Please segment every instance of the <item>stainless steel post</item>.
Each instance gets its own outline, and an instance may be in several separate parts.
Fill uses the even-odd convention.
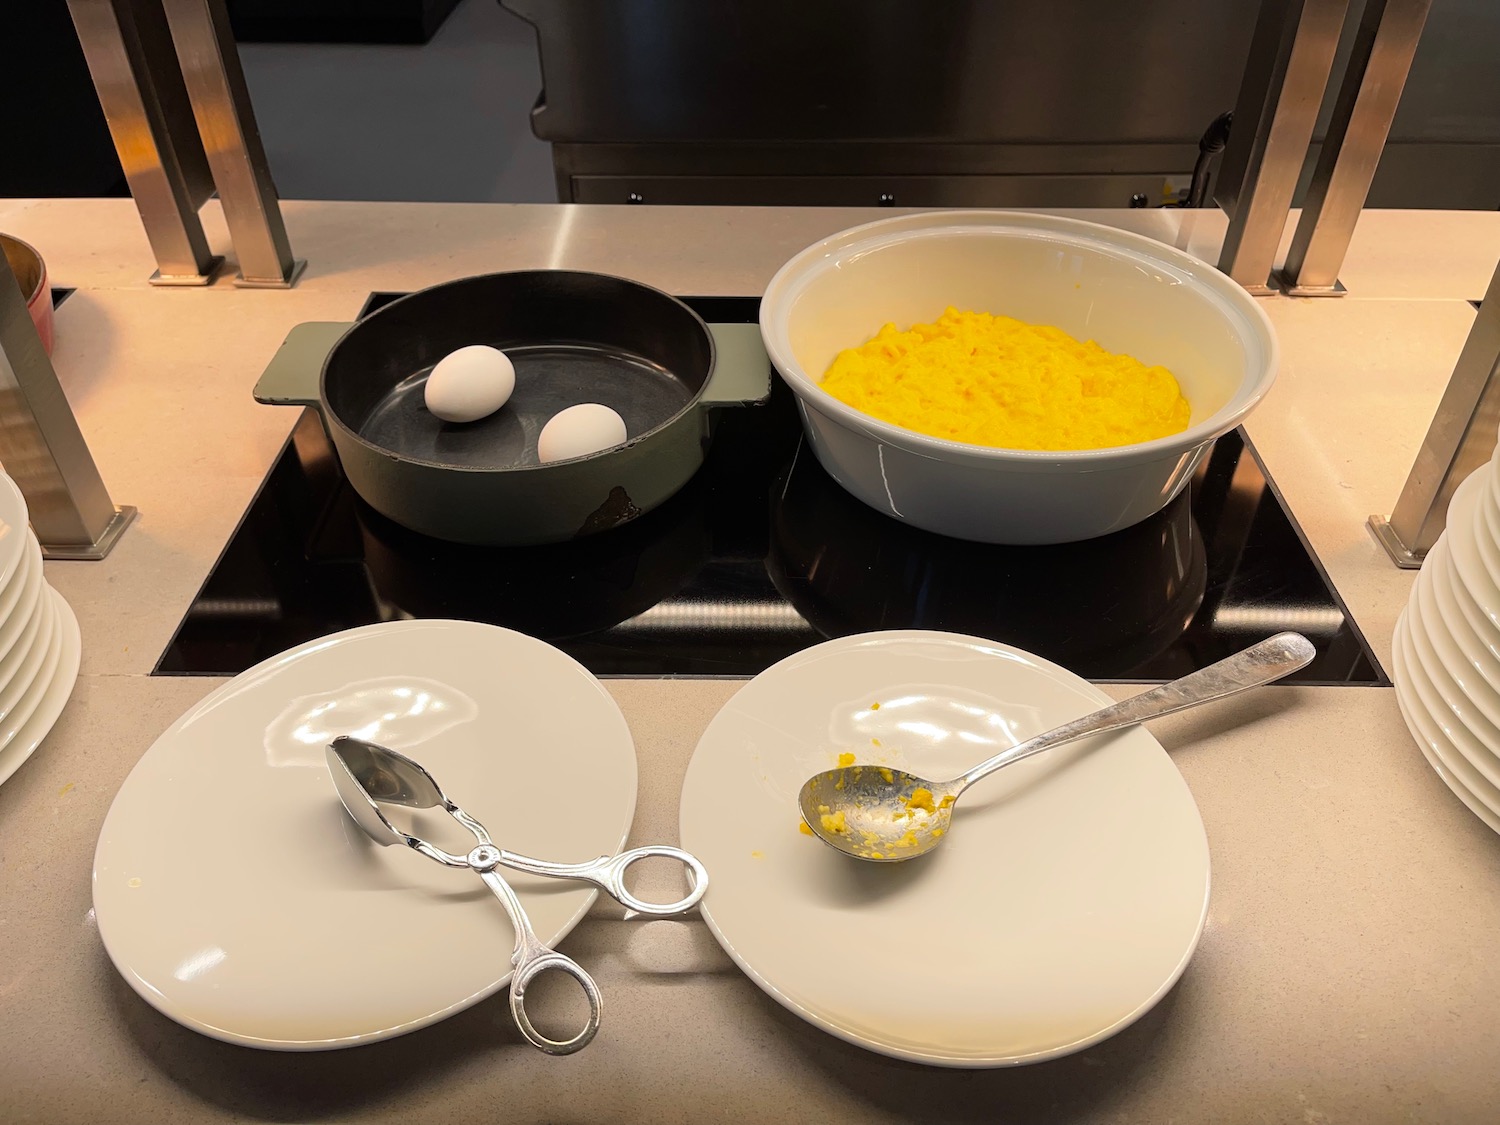
[[[163,11],[156,0],[69,0],[70,12],[116,148],[158,266],[150,281],[157,285],[207,285],[224,261],[211,253],[197,211],[213,191],[213,183],[182,80]]]
[[[1271,273],[1297,183],[1310,143],[1347,11],[1347,0],[1264,0],[1254,33],[1215,196],[1231,219],[1218,267],[1257,296],[1272,293]]]
[[[1488,460],[1496,447],[1500,421],[1500,299],[1500,266],[1496,269],[1462,351],[1410,473],[1389,519],[1375,514],[1368,519],[1369,528],[1399,567],[1416,569],[1445,528],[1448,504],[1459,483]]]
[[[287,288],[294,284],[306,263],[293,258],[241,66],[223,0],[165,0],[164,6],[181,69],[241,269],[236,285],[260,288]]]
[[[132,507],[116,508],[112,503],[32,321],[16,277],[4,255],[0,253],[0,464],[21,490],[28,507],[30,523],[47,558],[102,559],[137,512]]]
[[[1329,128],[1279,280],[1288,293],[1295,296],[1339,296],[1345,291],[1337,277],[1386,142],[1432,0],[1367,0]]]

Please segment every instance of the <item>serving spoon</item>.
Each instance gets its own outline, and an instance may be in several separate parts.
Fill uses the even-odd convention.
[[[1295,632],[1283,632],[1193,673],[1091,713],[1004,750],[950,781],[933,781],[893,767],[859,764],[823,771],[804,783],[798,797],[801,814],[812,833],[838,850],[856,858],[880,862],[901,862],[927,853],[939,845],[950,830],[952,806],[968,787],[1006,766],[1061,745],[1180,711],[1274,681],[1310,663],[1316,652],[1310,641]]]

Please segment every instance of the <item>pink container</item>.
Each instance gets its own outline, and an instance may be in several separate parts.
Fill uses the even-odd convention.
[[[28,309],[44,348],[48,355],[52,353],[54,334],[54,308],[45,264],[39,253],[27,243],[8,235],[0,234],[0,244],[27,300]]]

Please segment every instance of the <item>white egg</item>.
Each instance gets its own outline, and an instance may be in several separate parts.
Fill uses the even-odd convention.
[[[542,429],[538,439],[538,455],[540,462],[545,464],[584,456],[623,443],[627,437],[626,425],[620,415],[609,407],[595,403],[586,403],[570,407],[553,416]]]
[[[424,398],[427,409],[434,415],[447,422],[462,423],[475,421],[499,410],[512,395],[515,385],[515,367],[503,351],[484,345],[471,345],[457,349],[435,364],[425,383]]]

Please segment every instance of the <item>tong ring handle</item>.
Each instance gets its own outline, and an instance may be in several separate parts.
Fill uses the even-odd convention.
[[[626,851],[604,859],[600,864],[600,885],[624,906],[642,915],[665,916],[682,913],[696,905],[702,898],[708,887],[708,872],[699,859],[683,849],[668,845],[649,845]],[[626,888],[624,878],[625,870],[638,861],[650,857],[664,857],[679,860],[689,873],[691,888],[687,894],[679,900],[668,903],[653,903],[640,899]]]
[[[588,972],[566,955],[538,944],[519,954],[510,989],[510,1007],[515,1021],[522,1034],[533,1045],[550,1055],[567,1055],[582,1049],[593,1039],[600,1025],[601,997],[598,987]],[[582,988],[589,1003],[589,1015],[585,1026],[578,1034],[567,1040],[554,1040],[541,1033],[531,1022],[525,1008],[526,987],[538,976],[548,971],[558,971],[573,977]]]
[[[502,850],[498,862],[506,867],[540,876],[585,881],[603,890],[629,909],[643,915],[664,916],[682,913],[698,903],[707,889],[708,874],[703,864],[688,851],[669,845],[648,845],[584,863],[568,864],[540,860]],[[688,894],[677,901],[666,903],[647,902],[632,893],[625,887],[624,872],[633,864],[648,857],[665,857],[680,861],[688,871],[692,885]]]
[[[532,1045],[551,1055],[567,1055],[582,1049],[594,1038],[600,1024],[601,998],[597,985],[586,971],[569,957],[550,948],[537,938],[521,903],[514,890],[495,869],[501,850],[490,845],[481,845],[470,853],[469,862],[504,906],[512,922],[516,938],[512,960],[513,970],[509,994],[511,1012],[522,1034]],[[547,971],[559,971],[573,977],[583,989],[589,1003],[589,1017],[583,1030],[569,1040],[555,1040],[536,1030],[525,1010],[526,987],[538,976]]]

